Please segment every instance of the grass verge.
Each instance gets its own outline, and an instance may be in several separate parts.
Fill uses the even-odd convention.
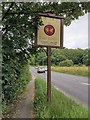
[[[90,78],[90,73],[88,72],[90,72],[88,67],[62,67],[54,66],[56,67],[52,66],[52,71],[63,73],[66,73],[76,75],[84,76],[88,77],[89,76]]]
[[[88,116],[88,110],[80,105],[76,104],[74,101],[67,97],[62,93],[58,91],[53,87],[52,90],[52,100],[51,105],[48,105],[47,101],[46,92],[46,83],[43,79],[39,78],[36,78],[35,83],[35,99],[34,104],[35,114],[35,118],[55,118],[55,120],[57,120],[59,118],[87,118]]]

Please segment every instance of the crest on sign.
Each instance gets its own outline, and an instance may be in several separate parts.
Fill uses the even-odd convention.
[[[48,15],[50,16],[43,14],[45,15],[40,15],[41,19],[43,23],[43,25],[38,27],[37,29],[36,40],[36,45],[39,46],[44,46],[48,47],[46,46],[57,47],[63,47],[63,18],[56,16],[52,16]]]
[[[51,36],[55,33],[55,28],[51,25],[47,25],[44,27],[44,31],[46,35]]]

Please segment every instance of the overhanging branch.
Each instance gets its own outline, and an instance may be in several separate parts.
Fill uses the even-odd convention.
[[[11,7],[13,6],[14,2],[12,2],[8,9],[4,14],[2,18],[2,20],[3,20],[10,10]]]

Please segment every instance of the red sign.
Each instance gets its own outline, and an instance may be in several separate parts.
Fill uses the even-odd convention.
[[[47,25],[44,27],[44,31],[46,35],[51,36],[55,33],[55,28],[51,25]]]

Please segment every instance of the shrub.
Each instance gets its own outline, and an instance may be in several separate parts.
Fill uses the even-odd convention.
[[[6,74],[6,77],[9,76],[8,79],[7,84],[5,80],[7,79],[2,80],[4,81],[3,82],[2,86],[3,84],[2,89],[2,108],[3,114],[7,113],[9,111],[8,108],[10,106],[7,106],[15,101],[13,100],[16,100],[23,91],[29,81],[30,79],[31,81],[31,74],[29,70],[30,69],[28,64],[24,64],[26,65],[23,65],[22,69],[20,69],[20,73],[17,79],[15,77],[13,71],[13,69],[10,69],[9,70],[8,74]],[[11,78],[10,73],[9,75],[10,70],[12,70],[12,74],[11,75],[13,75],[12,77],[12,81]]]
[[[73,66],[73,61],[71,60],[67,60],[69,59],[65,60],[61,62],[60,61],[60,66],[69,66],[67,67],[72,66]]]

